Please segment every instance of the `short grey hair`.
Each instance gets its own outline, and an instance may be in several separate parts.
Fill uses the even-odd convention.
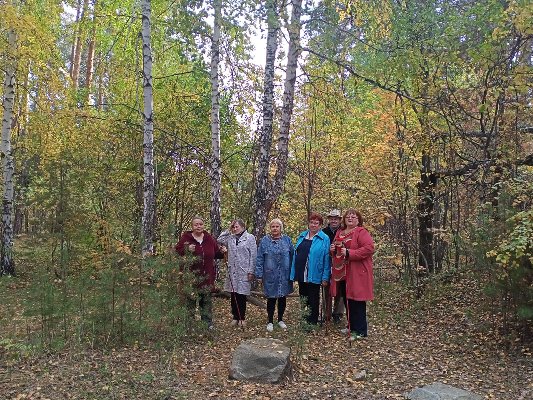
[[[205,221],[203,217],[199,215],[195,215],[191,220],[191,224],[194,220],[200,220],[205,223]]]
[[[242,228],[246,230],[246,226],[244,221],[242,219],[238,218],[236,219],[234,219],[231,224],[231,227],[233,227],[235,223],[236,223],[242,227]]]
[[[271,220],[269,224],[269,228],[273,223],[276,223],[280,225],[281,229],[282,233],[283,232],[284,226],[282,221],[278,218],[275,218]]]

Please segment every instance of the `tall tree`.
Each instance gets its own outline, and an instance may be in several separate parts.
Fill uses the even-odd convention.
[[[12,256],[13,242],[13,210],[14,188],[13,182],[14,168],[11,139],[11,134],[13,119],[13,113],[15,94],[15,56],[14,52],[16,40],[16,35],[14,30],[10,29],[8,32],[8,45],[12,53],[7,61],[4,85],[2,128],[1,139],[1,150],[3,162],[3,184],[4,188],[3,193],[2,222],[2,239],[0,275],[7,274],[14,275],[15,271],[13,255]]]
[[[151,0],[143,0],[142,5],[142,39],[143,69],[144,127],[143,156],[144,173],[143,196],[142,240],[142,255],[148,255],[153,253],[153,245],[155,206],[154,153],[153,122],[153,98],[152,75],[151,27]]]
[[[275,65],[280,27],[277,0],[266,0],[267,36],[266,59],[264,74],[262,109],[262,125],[259,138],[259,156],[256,179],[254,198],[253,233],[257,238],[261,237],[264,231],[264,227],[268,214],[269,207],[266,203],[269,171],[270,167],[270,151],[272,142],[274,110],[274,91]]]
[[[277,145],[276,173],[272,181],[269,181],[270,157],[273,132],[274,102],[274,71],[278,37],[280,28],[278,6],[276,1],[267,0],[267,23],[268,27],[263,104],[263,123],[259,142],[260,146],[260,153],[254,202],[254,234],[258,237],[263,236],[267,218],[273,205],[283,191],[287,170],[289,133],[294,101],[294,96],[298,58],[301,51],[300,40],[302,4],[301,0],[292,1],[291,21],[288,28],[289,34],[289,45],[283,96],[283,102],[280,128]]]
[[[91,87],[92,85],[94,72],[93,71],[95,52],[96,30],[96,14],[97,0],[94,0],[93,7],[92,19],[91,24],[91,30],[88,49],[87,53],[86,76],[85,82],[86,92],[86,100],[87,104],[90,100],[91,94]]]
[[[81,4],[81,0],[78,4],[77,17],[79,16],[79,20],[77,19],[78,25],[75,37],[75,42],[72,54],[71,65],[71,76],[73,84],[74,89],[77,89],[79,85],[79,76],[80,72],[81,58],[83,38],[83,25],[85,17],[89,4],[89,0],[84,0],[83,5]]]
[[[282,192],[284,188],[285,179],[287,174],[289,133],[290,130],[294,104],[294,96],[297,73],[298,60],[301,52],[300,41],[302,2],[301,0],[292,0],[292,8],[291,21],[288,28],[289,38],[289,43],[287,59],[286,73],[284,85],[283,100],[280,130],[278,138],[277,151],[276,171],[269,194],[269,204],[271,205],[275,202]]]
[[[212,147],[211,162],[211,167],[209,172],[211,183],[211,207],[210,211],[211,227],[212,232],[217,238],[221,231],[221,174],[220,151],[220,106],[219,101],[220,97],[219,88],[220,37],[221,13],[221,0],[213,0],[214,19],[211,48],[210,79],[211,79],[211,143]]]

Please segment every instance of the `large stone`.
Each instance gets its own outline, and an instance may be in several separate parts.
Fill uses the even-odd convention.
[[[410,392],[405,394],[405,398],[411,400],[482,400],[482,397],[471,392],[438,382],[419,388],[415,389]]]
[[[266,338],[257,338],[242,342],[235,350],[230,368],[229,376],[233,379],[250,381],[264,383],[277,383],[290,375],[292,370],[290,362],[290,350],[281,340]]]

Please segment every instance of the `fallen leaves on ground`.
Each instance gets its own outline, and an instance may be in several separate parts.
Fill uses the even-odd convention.
[[[214,301],[216,328],[215,332],[197,331],[173,349],[162,350],[153,345],[118,348],[109,350],[80,348],[65,349],[55,353],[16,357],[0,345],[0,398],[5,399],[294,399],[340,399],[347,398],[363,400],[404,399],[404,393],[416,387],[438,381],[478,393],[487,399],[515,400],[533,398],[533,366],[530,344],[518,338],[511,341],[498,335],[497,330],[490,326],[490,319],[473,321],[468,315],[481,315],[473,312],[474,303],[480,303],[481,293],[462,282],[429,300],[418,302],[416,307],[406,306],[413,301],[394,288],[382,291],[380,296],[369,308],[369,338],[349,344],[346,336],[340,333],[341,326],[327,324],[312,334],[297,333],[295,328],[299,310],[298,298],[289,298],[286,321],[290,328],[287,332],[277,329],[272,333],[266,333],[266,312],[249,304],[247,313],[248,327],[244,330],[230,326],[229,303],[223,298]],[[240,382],[227,379],[233,351],[242,341],[257,337],[274,337],[294,344],[297,339],[303,340],[303,349],[298,358],[293,351],[293,379],[276,385]]]

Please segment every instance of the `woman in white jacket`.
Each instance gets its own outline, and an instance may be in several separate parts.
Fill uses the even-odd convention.
[[[257,251],[256,239],[253,235],[247,232],[244,222],[239,219],[235,219],[230,226],[231,232],[227,231],[222,232],[218,239],[218,243],[222,244],[221,251],[228,254],[228,268],[227,275],[223,289],[231,294],[231,308],[233,319],[231,324],[234,326],[245,326],[246,301],[251,289],[251,281],[253,280],[254,274]]]

